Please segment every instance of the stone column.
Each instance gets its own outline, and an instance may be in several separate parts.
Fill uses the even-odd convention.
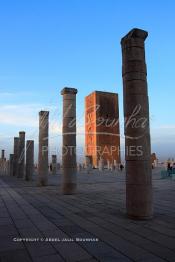
[[[103,171],[104,169],[104,160],[101,158],[100,157],[98,164],[99,171]]]
[[[1,152],[0,165],[0,170],[1,174],[5,175],[4,174],[5,162],[5,150],[2,150]]]
[[[107,160],[107,169],[110,170],[111,169],[111,165],[109,160]]]
[[[40,111],[39,114],[39,146],[38,165],[38,178],[37,185],[40,186],[46,186],[48,183],[48,137],[49,119],[49,112],[47,111]]]
[[[18,178],[24,178],[25,166],[25,133],[24,131],[20,131],[19,134],[19,152],[18,167]]]
[[[52,155],[52,175],[56,175],[57,171],[57,156],[56,155]]]
[[[18,174],[18,165],[19,151],[19,137],[14,137],[14,154],[13,169],[13,176],[16,176],[17,178]]]
[[[87,173],[90,173],[92,170],[91,157],[89,156],[85,156],[85,167],[87,171]]]
[[[6,160],[4,164],[4,171],[5,175],[7,175],[8,177],[9,173],[9,160]]]
[[[1,159],[2,161],[5,157],[5,150],[2,150],[1,153]]]
[[[57,163],[57,170],[60,170],[61,168],[61,167],[60,163]]]
[[[9,161],[9,175],[12,176],[13,176],[13,170],[14,158],[14,154],[10,154]]]
[[[27,181],[31,181],[32,179],[32,178],[34,171],[34,141],[32,140],[27,140],[26,145],[26,165],[25,180]]]
[[[62,159],[63,171],[62,190],[63,194],[72,194],[76,192],[76,175],[77,171],[76,156],[76,99],[77,89],[65,87],[61,92],[61,95],[63,95],[63,142]]]
[[[121,40],[122,52],[122,59],[123,65],[122,70],[123,82],[124,104],[125,130],[125,149],[126,171],[126,201],[127,215],[134,219],[147,219],[151,218],[153,214],[152,195],[152,181],[151,160],[150,139],[149,116],[149,107],[147,87],[147,74],[145,60],[145,51],[144,42],[148,34],[147,32],[139,29],[133,29]]]

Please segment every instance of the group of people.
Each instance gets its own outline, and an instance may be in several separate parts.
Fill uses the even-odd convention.
[[[167,166],[167,170],[169,177],[171,174],[175,174],[175,163],[171,164],[172,163],[168,162]]]

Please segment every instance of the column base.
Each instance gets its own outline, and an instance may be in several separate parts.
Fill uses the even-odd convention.
[[[48,186],[48,181],[42,180],[40,181],[38,181],[37,184],[38,187],[47,186]]]
[[[129,214],[125,214],[127,215],[127,218],[134,220],[152,220],[153,219],[153,215],[149,216],[137,216]]]
[[[62,194],[68,195],[75,194],[77,192],[76,188],[77,190],[77,186],[76,183],[65,183],[64,185],[63,183],[62,190]]]

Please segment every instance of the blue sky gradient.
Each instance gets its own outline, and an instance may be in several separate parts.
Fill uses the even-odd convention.
[[[148,71],[148,81],[150,104],[152,151],[155,151],[160,159],[175,157],[175,122],[174,117],[175,113],[174,104],[175,97],[174,93],[175,57],[174,47],[175,43],[175,36],[174,32],[175,24],[174,14],[175,4],[173,0],[146,1],[132,0],[134,1],[100,0],[26,0],[0,1],[0,123],[0,148],[5,148],[8,154],[13,152],[13,137],[17,135],[19,130],[26,130],[28,139],[34,138],[37,150],[38,124],[38,112],[42,109],[49,109],[51,125],[50,132],[51,136],[50,143],[52,148],[61,146],[61,130],[62,98],[59,91],[65,86],[78,88],[77,103],[77,113],[79,120],[78,141],[80,148],[84,143],[83,129],[84,123],[84,97],[94,90],[117,92],[119,96],[121,131],[123,135],[123,99],[121,67],[121,51],[120,40],[128,31],[134,27],[142,28],[148,31],[149,35],[146,41],[146,56]]]

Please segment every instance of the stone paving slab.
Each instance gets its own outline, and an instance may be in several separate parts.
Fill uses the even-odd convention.
[[[35,177],[33,181],[27,182],[19,178],[4,176],[0,176],[0,262],[14,262],[26,261],[41,262],[71,261],[89,262],[100,261],[104,262],[121,261],[144,261],[148,262],[169,261],[175,262],[175,181],[160,178],[160,169],[155,169],[153,175],[154,203],[155,216],[152,220],[146,221],[136,221],[128,219],[125,215],[125,174],[120,172],[99,172],[93,169],[92,174],[86,174],[84,171],[78,174],[78,191],[76,195],[61,195],[60,190],[60,174],[53,176],[49,175],[49,185],[46,187],[37,187]],[[18,238],[28,238],[33,239],[33,242],[21,241],[14,241]],[[97,240],[90,243],[89,239]],[[51,238],[49,242],[47,238]]]

